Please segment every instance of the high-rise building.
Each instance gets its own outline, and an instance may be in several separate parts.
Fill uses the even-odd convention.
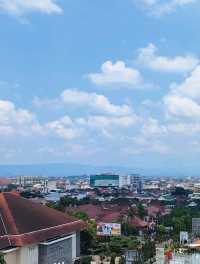
[[[137,193],[142,193],[143,189],[143,184],[141,176],[137,174],[133,174],[129,177],[131,177],[131,185],[133,189],[137,191]]]
[[[125,187],[127,187],[131,185],[131,176],[129,175],[120,175],[119,182],[119,186],[120,188]]]

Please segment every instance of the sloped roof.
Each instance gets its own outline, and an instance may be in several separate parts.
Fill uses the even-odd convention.
[[[89,204],[81,205],[75,208],[71,207],[66,208],[67,211],[69,212],[73,211],[78,212],[84,212],[88,215],[90,219],[94,219],[98,222],[104,222],[115,221],[121,216],[127,213],[128,209],[128,205],[114,205],[106,203],[106,204],[97,205]]]
[[[82,221],[78,221],[61,212],[33,202],[27,199],[21,197],[13,193],[1,193],[0,196],[0,249],[12,246],[21,246],[29,244],[37,243],[51,239],[67,235],[75,231],[79,231],[84,229],[84,224]]]
[[[137,228],[146,228],[148,226],[147,222],[146,222],[138,217],[136,216],[130,221],[130,225],[131,224]]]

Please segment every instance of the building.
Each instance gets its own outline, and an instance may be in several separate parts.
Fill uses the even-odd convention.
[[[195,237],[195,235],[198,236],[200,235],[200,218],[192,218],[192,232]]]
[[[119,179],[119,186],[120,188],[125,187],[129,187],[131,184],[131,176],[129,175],[121,175]]]
[[[65,214],[23,198],[16,194],[12,193],[0,193],[0,249],[4,257],[7,264],[71,264],[80,254],[80,231],[84,229],[85,225],[82,221],[73,219]]]
[[[44,177],[34,176],[18,176],[16,180],[16,184],[20,187],[21,187],[32,190],[34,187],[35,186],[40,185],[40,188],[42,192],[47,193],[48,191],[48,179]]]
[[[136,250],[126,250],[124,256],[125,254],[125,263],[128,264],[138,263],[140,260],[141,262],[141,258],[138,251]]]
[[[55,180],[48,180],[47,186],[48,192],[52,192],[50,191],[55,190],[57,189],[57,181]]]
[[[142,193],[143,189],[143,183],[140,175],[134,174],[132,174],[131,177],[131,184],[133,189],[137,191],[137,193]]]
[[[120,181],[120,176],[116,174],[99,174],[95,175],[91,175],[90,178],[90,186],[94,188],[97,187],[119,187]]]

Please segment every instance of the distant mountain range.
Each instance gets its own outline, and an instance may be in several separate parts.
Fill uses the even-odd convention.
[[[43,164],[21,165],[0,165],[0,177],[12,177],[21,175],[36,176],[58,176],[62,177],[67,176],[72,176],[87,175],[97,173],[103,173],[107,172],[123,174],[139,174],[145,176],[171,176],[175,177],[192,176],[196,176],[200,175],[200,172],[198,175],[199,168],[195,167],[182,167],[181,169],[171,168],[165,169],[167,168],[138,168],[118,166],[102,166],[88,165],[60,163],[56,164],[50,163],[52,164]]]
[[[10,177],[22,175],[35,176],[35,175],[40,176],[74,176],[90,174],[97,173],[109,172],[114,173],[139,173],[139,170],[137,170],[125,167],[115,166],[96,166],[90,165],[70,164],[66,164],[61,163],[57,164],[51,164],[17,165],[0,165],[0,177]]]

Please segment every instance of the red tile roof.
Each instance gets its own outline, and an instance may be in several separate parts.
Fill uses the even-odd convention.
[[[21,246],[29,244],[37,243],[51,239],[67,235],[76,231],[82,230],[85,226],[82,221],[77,221],[67,215],[42,205],[38,204],[26,199],[19,196],[13,193],[1,193],[0,196],[0,249],[12,246]]]
[[[108,223],[117,222],[121,216],[121,212],[110,212],[112,213],[108,213],[101,217],[101,222]]]
[[[165,214],[165,208],[162,206],[156,205],[158,206],[152,206],[148,207],[148,215],[151,216],[156,217],[158,214],[163,215]]]
[[[76,211],[84,212],[88,215],[90,219],[94,219],[98,222],[112,222],[117,220],[122,216],[127,213],[128,209],[128,206],[108,204],[95,205],[91,204],[87,204],[85,205],[80,205],[79,207],[75,208],[68,207],[66,210],[68,212],[78,212]]]
[[[149,224],[138,217],[135,216],[131,221],[130,224],[137,228],[146,228],[148,225]]]

